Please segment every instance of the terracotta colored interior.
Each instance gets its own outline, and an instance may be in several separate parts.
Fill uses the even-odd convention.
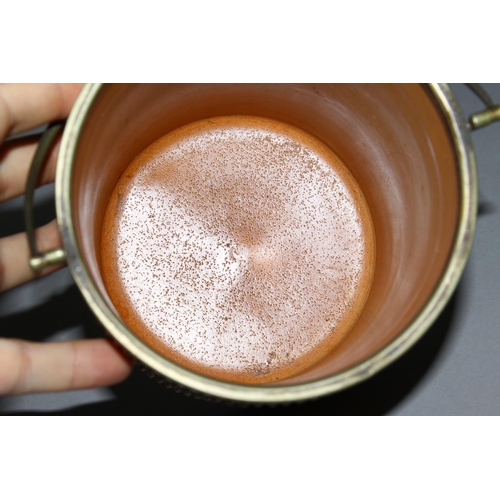
[[[315,136],[340,157],[357,181],[369,205],[376,233],[376,263],[374,283],[367,302],[359,319],[344,341],[326,357],[306,372],[282,382],[286,384],[309,381],[337,373],[366,359],[391,342],[421,310],[442,274],[453,244],[459,209],[456,158],[445,121],[426,86],[411,84],[195,84],[127,85],[106,85],[96,99],[84,125],[75,159],[72,183],[72,197],[75,227],[82,254],[96,285],[113,310],[100,276],[100,234],[104,212],[112,190],[122,172],[137,154],[159,137],[176,128],[201,119],[227,115],[253,115],[271,118],[291,124]]]

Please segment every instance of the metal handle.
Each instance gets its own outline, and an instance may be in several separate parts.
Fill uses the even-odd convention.
[[[29,259],[30,266],[34,271],[38,271],[49,265],[64,262],[66,257],[63,248],[58,248],[44,252],[40,252],[37,247],[35,237],[35,226],[33,204],[35,190],[37,186],[42,168],[45,164],[47,156],[55,140],[60,132],[64,127],[64,122],[55,122],[50,124],[43,134],[36,152],[28,175],[24,200],[24,215],[26,231],[31,255]]]
[[[475,130],[485,126],[495,121],[500,120],[500,105],[495,105],[493,101],[487,92],[481,85],[473,83],[465,83],[486,105],[486,109],[480,112],[472,114],[469,119],[469,123],[472,130]]]

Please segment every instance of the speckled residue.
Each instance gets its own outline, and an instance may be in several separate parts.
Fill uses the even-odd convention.
[[[296,128],[269,119],[235,116],[213,118],[184,127],[161,138],[137,157],[126,170],[115,188],[106,211],[102,240],[103,277],[111,298],[126,323],[142,338],[160,352],[179,363],[210,376],[244,383],[274,381],[302,370],[323,356],[344,337],[360,313],[371,285],[374,255],[373,229],[364,198],[342,162],[318,140]]]

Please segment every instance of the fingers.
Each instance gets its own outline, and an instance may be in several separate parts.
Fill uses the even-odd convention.
[[[8,339],[0,339],[0,395],[59,391],[90,388],[110,385],[118,383],[125,379],[130,373],[132,368],[131,362],[107,339],[80,340],[67,342],[37,343]]]
[[[29,169],[36,151],[38,144],[38,138],[27,138],[14,140],[5,143],[0,151],[0,202],[7,200],[20,195],[24,192]],[[42,175],[40,180],[40,184],[45,184],[54,181],[57,159],[60,143],[60,139],[58,139],[52,148],[46,164],[42,170]]]
[[[116,348],[112,343],[105,339],[42,344],[0,338],[0,394],[16,394],[32,392],[57,391],[95,387],[118,383],[130,374],[131,364]],[[8,137],[54,120],[66,118],[82,86],[78,84],[27,84],[23,85],[1,84],[0,89],[0,143]],[[29,247],[25,233],[0,239],[0,292],[50,272],[62,265],[52,266],[34,274],[29,265]],[[30,139],[16,140],[4,146],[0,159],[0,202],[23,193],[28,169],[36,149],[36,144]],[[35,234],[39,250],[44,251],[61,246],[60,238],[55,221],[38,229]],[[57,146],[52,151],[42,182],[51,182],[54,178]]]
[[[81,84],[0,84],[0,142],[6,137],[54,120],[67,117],[76,98],[82,86]],[[24,190],[29,168],[35,153],[37,145],[34,139],[17,139],[4,144],[0,152],[0,202],[22,194]],[[54,180],[57,155],[60,140],[56,142],[51,151],[47,166],[43,171],[42,183],[52,182]]]
[[[19,233],[12,236],[5,237],[0,239],[0,292],[7,290],[33,279],[50,273],[64,266],[61,264],[48,266],[41,271],[36,273],[32,271],[29,262],[30,251],[26,235],[25,233]],[[38,249],[42,252],[56,248],[61,246],[61,241],[55,220],[48,224],[39,228],[35,232],[35,237]]]
[[[62,119],[67,117],[76,98],[82,87],[82,84],[0,84],[0,143],[6,137],[22,132],[55,120]]]

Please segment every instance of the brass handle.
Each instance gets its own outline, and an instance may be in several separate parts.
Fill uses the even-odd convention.
[[[24,215],[26,231],[31,255],[29,259],[30,266],[34,271],[38,271],[48,265],[64,262],[66,257],[63,248],[58,248],[44,252],[40,252],[37,247],[35,239],[35,225],[33,205],[34,194],[40,175],[41,171],[51,147],[60,132],[64,127],[64,122],[54,122],[48,126],[42,136],[36,152],[28,175],[24,200]]]
[[[473,83],[467,83],[466,85],[485,103],[486,109],[480,112],[472,114],[469,119],[470,127],[474,130],[485,126],[495,121],[500,120],[500,105],[496,105],[486,91],[481,85]]]

